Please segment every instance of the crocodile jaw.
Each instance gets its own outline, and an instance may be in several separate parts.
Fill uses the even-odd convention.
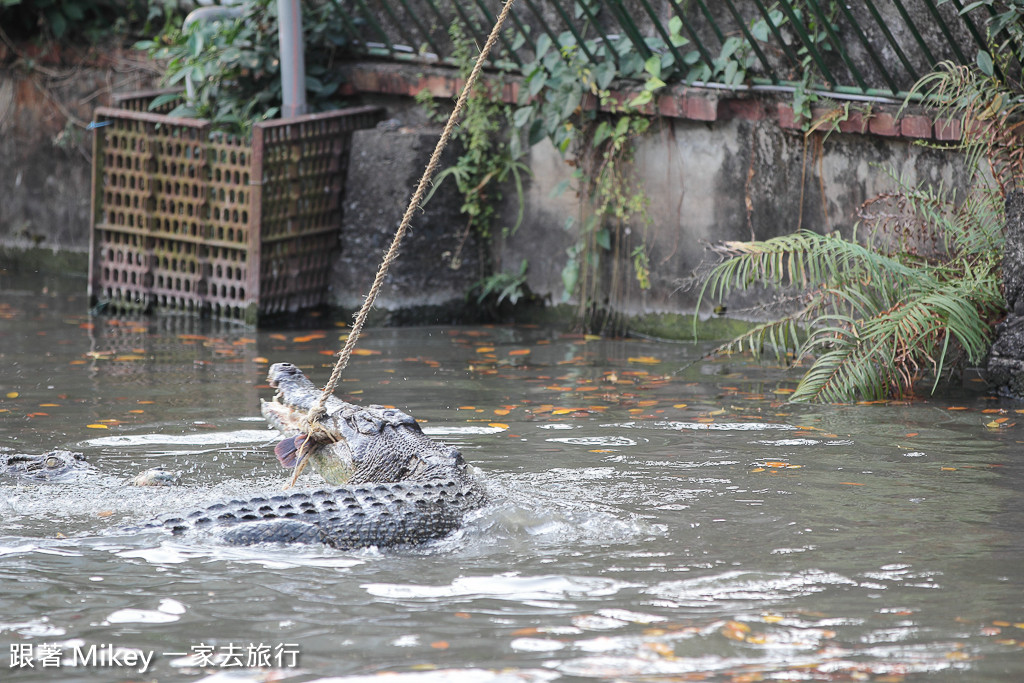
[[[328,484],[341,485],[348,482],[356,468],[351,451],[343,439],[335,442],[320,445],[313,448],[309,455],[309,460],[314,469]],[[261,413],[270,426],[280,431],[288,438],[304,436],[302,424],[306,413],[283,403],[275,397],[273,401],[261,400]],[[288,467],[284,459],[279,455],[282,465]],[[326,418],[327,425],[328,429],[330,418]]]

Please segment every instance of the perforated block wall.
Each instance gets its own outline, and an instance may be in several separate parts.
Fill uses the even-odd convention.
[[[214,131],[206,121],[104,107],[95,111],[93,191],[89,286],[91,298],[117,311],[158,311],[191,313],[254,323],[262,316],[296,311],[324,304],[332,260],[338,249],[345,175],[351,130],[374,126],[383,113],[376,107],[361,107],[255,124],[251,141]]]

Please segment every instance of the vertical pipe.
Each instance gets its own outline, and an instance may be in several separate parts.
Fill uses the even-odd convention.
[[[282,118],[290,118],[304,114],[307,109],[305,83],[304,49],[300,0],[277,0],[278,8],[279,32],[280,67],[282,86]]]

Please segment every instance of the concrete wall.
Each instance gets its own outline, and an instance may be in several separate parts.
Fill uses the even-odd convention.
[[[625,255],[605,270],[609,275],[617,265],[623,292],[612,303],[626,313],[693,312],[698,292],[694,288],[694,271],[709,261],[708,245],[724,240],[763,239],[804,228],[822,232],[839,230],[848,235],[858,220],[858,210],[866,200],[897,187],[897,177],[911,186],[926,182],[962,192],[967,179],[961,156],[940,148],[942,144],[959,138],[958,127],[919,110],[901,111],[900,102],[822,103],[815,117],[835,116],[838,122],[831,132],[805,135],[785,98],[671,88],[664,91],[649,108],[655,124],[636,148],[634,177],[649,199],[650,225],[634,220],[618,252]],[[553,198],[550,190],[572,175],[572,168],[548,143],[531,148],[528,159],[533,175],[527,189],[525,219],[517,233],[495,245],[497,268],[515,272],[524,258],[529,262],[528,283],[533,291],[556,304],[564,300],[561,273],[567,261],[566,250],[578,240],[576,229],[566,230],[567,221],[578,226],[579,200],[572,191]],[[450,102],[462,84],[447,71],[367,63],[348,66],[353,94],[386,108],[406,126],[423,120],[410,98],[425,89],[442,102]],[[631,249],[646,243],[651,265],[651,289],[641,290],[632,276]],[[508,78],[499,90],[508,102],[517,101],[518,82]],[[506,191],[505,223],[513,223],[515,193]],[[350,177],[349,192],[358,192],[359,179]],[[729,311],[756,318],[757,311]],[[418,172],[427,161],[412,161]]]
[[[806,137],[796,126],[785,99],[769,99],[668,88],[650,107],[655,124],[636,150],[636,178],[650,199],[648,228],[635,221],[621,251],[645,242],[650,257],[652,289],[640,291],[625,257],[618,265],[626,288],[616,305],[629,312],[689,312],[696,294],[688,286],[710,243],[725,239],[763,238],[803,228],[850,231],[861,202],[895,186],[888,168],[912,183],[924,181],[962,188],[965,174],[958,156],[916,143],[956,139],[958,131],[917,111],[895,118],[898,104],[876,103],[868,108],[854,108],[836,133]],[[122,56],[119,61],[33,71],[11,62],[0,68],[0,247],[40,247],[81,252],[88,248],[91,150],[84,127],[96,105],[107,104],[113,93],[151,86],[152,70]],[[386,105],[395,121],[384,129],[357,133],[350,165],[342,239],[344,252],[335,269],[331,294],[338,305],[355,309],[360,303],[437,137],[411,98],[424,88],[448,103],[461,85],[450,71],[367,62],[347,66],[352,101]],[[465,218],[458,214],[459,199],[448,187],[435,197],[418,220],[377,306],[394,320],[409,320],[397,312],[426,307],[441,321],[466,313],[464,292],[483,272],[489,257],[471,237],[464,242],[461,267],[452,268],[452,258],[463,241]],[[527,186],[526,217],[518,232],[496,245],[493,257],[499,268],[515,272],[524,257],[529,263],[529,286],[552,302],[562,302],[561,272],[576,234],[563,228],[580,208],[572,191],[552,199],[549,191],[572,172],[563,159],[545,143],[529,151],[533,177]],[[519,83],[511,79],[503,82],[502,96],[515,102]],[[518,208],[510,203],[503,209],[510,217]]]
[[[13,48],[0,43],[0,246],[11,248],[37,247],[84,252],[88,250],[91,170],[91,133],[86,128],[95,107],[109,105],[114,94],[152,86],[156,71],[153,65],[127,53],[78,53],[54,47],[43,53],[29,44]]]
[[[645,228],[636,220],[621,252],[626,255],[619,265],[629,285],[618,307],[629,313],[693,311],[698,291],[693,288],[693,273],[710,258],[707,246],[725,240],[763,239],[804,228],[820,232],[839,230],[848,236],[858,219],[858,210],[865,200],[896,188],[895,175],[911,185],[925,182],[950,188],[963,187],[966,175],[958,157],[903,139],[836,133],[821,144],[797,131],[780,128],[775,121],[734,119],[710,124],[662,118],[637,148],[634,171],[649,200],[650,225]],[[555,200],[548,191],[572,173],[552,146],[545,144],[531,149],[530,164],[534,174],[528,195],[526,220],[520,230],[501,248],[502,262],[511,267],[528,258],[531,288],[558,301],[562,298],[561,270],[566,261],[565,249],[576,239],[576,232],[565,232],[563,225],[578,212],[576,198],[569,193]],[[651,266],[651,289],[642,291],[633,278],[629,251],[646,242]]]

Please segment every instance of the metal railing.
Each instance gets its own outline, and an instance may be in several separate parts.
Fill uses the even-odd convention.
[[[978,50],[987,48],[986,23],[995,11],[989,6],[979,6],[965,13],[962,0],[786,0],[538,0],[517,0],[508,25],[490,63],[493,67],[515,72],[532,62],[543,35],[559,48],[573,47],[595,63],[611,59],[620,76],[627,72],[622,61],[661,54],[664,62],[674,66],[669,73],[671,80],[730,88],[806,87],[842,96],[903,97],[916,81],[945,59],[961,64],[973,63]],[[501,4],[498,0],[339,0],[349,44],[356,55],[393,60],[452,64],[454,48],[448,30],[456,23],[464,36],[481,46]]]

